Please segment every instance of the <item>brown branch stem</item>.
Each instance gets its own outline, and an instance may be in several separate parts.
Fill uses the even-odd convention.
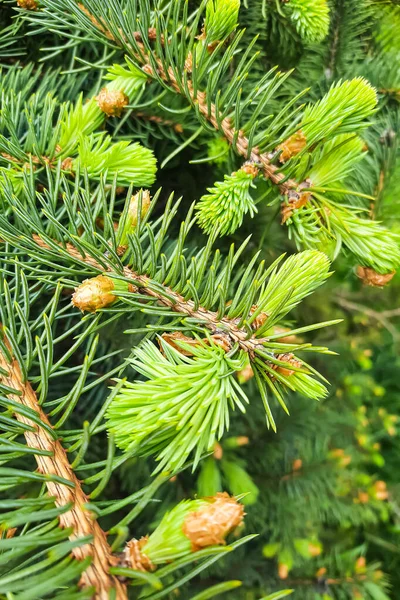
[[[257,338],[248,336],[248,331],[244,328],[238,326],[239,320],[226,317],[219,319],[216,312],[200,307],[195,307],[195,303],[191,300],[185,300],[183,296],[166,286],[165,289],[166,294],[165,296],[151,289],[151,280],[148,276],[139,274],[132,270],[128,267],[124,267],[123,273],[126,278],[131,280],[141,294],[154,298],[162,305],[169,308],[177,313],[201,320],[207,328],[214,334],[218,334],[228,342],[230,347],[237,343],[240,348],[253,356],[255,350],[263,344],[269,338]],[[91,257],[83,256],[75,246],[69,243],[64,247],[71,257],[75,257],[98,270],[103,272],[114,273],[110,267],[106,272],[101,264]],[[40,247],[49,249],[49,246],[37,235],[33,235],[33,239]]]
[[[398,316],[400,315],[400,309],[397,309],[379,312],[363,305],[346,299],[339,296],[334,298],[334,302],[346,310],[353,312],[360,312],[380,323],[392,336],[395,341],[400,340],[400,334],[397,328],[390,322],[389,317]]]
[[[116,565],[117,559],[113,556],[106,539],[106,535],[89,511],[84,508],[88,500],[82,489],[80,482],[71,468],[65,451],[58,439],[54,440],[45,429],[35,425],[35,431],[25,431],[24,434],[28,447],[37,449],[51,451],[51,456],[35,455],[39,473],[56,475],[72,482],[73,488],[51,480],[45,483],[50,496],[55,498],[55,504],[60,507],[72,503],[72,508],[59,516],[59,520],[61,528],[72,528],[73,532],[70,536],[71,541],[90,535],[94,538],[92,542],[73,549],[72,554],[76,560],[82,560],[90,556],[92,561],[88,568],[83,572],[79,583],[81,587],[95,589],[94,599],[99,600],[108,600],[110,596],[110,590],[115,590],[115,600],[127,600],[126,586],[121,583],[117,578],[109,574],[109,567]],[[35,411],[44,425],[51,427],[49,420],[38,403],[36,394],[29,382],[24,382],[20,367],[13,357],[9,363],[5,355],[0,351],[0,367],[7,375],[0,374],[0,382],[17,392],[9,395],[12,400]],[[16,411],[15,416],[19,422],[29,425],[33,424],[30,419]],[[5,339],[7,346],[12,350]]]
[[[173,129],[177,133],[182,133],[183,129],[182,125],[173,121],[169,119],[165,119],[159,116],[155,115],[148,114],[144,112],[138,111],[133,111],[133,116],[139,119],[143,119],[143,120],[159,124],[159,125],[169,127]]]
[[[285,175],[279,171],[279,167],[271,163],[270,153],[260,153],[256,146],[249,151],[249,141],[242,131],[237,132],[233,127],[230,118],[226,117],[219,123],[217,111],[215,104],[208,103],[205,92],[195,91],[192,82],[188,79],[185,86],[191,102],[197,105],[201,114],[212,124],[215,129],[222,132],[229,143],[235,146],[237,152],[247,160],[260,164],[264,177],[279,187],[280,191],[283,195],[298,188],[299,183],[290,179],[286,180]],[[134,33],[136,42],[140,50],[140,55],[130,46],[131,51],[135,59],[143,64],[145,72],[151,76],[155,77],[156,73],[151,65],[151,61],[144,46],[140,41],[141,37],[140,33]],[[160,59],[154,56],[157,67],[157,74],[177,93],[182,94],[182,88],[177,81],[174,71],[171,67],[166,71]],[[78,3],[79,8],[83,11],[93,24],[100,31],[109,39],[119,44],[119,40],[81,4]]]

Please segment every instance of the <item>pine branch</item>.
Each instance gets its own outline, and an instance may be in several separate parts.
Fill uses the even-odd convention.
[[[51,427],[50,423],[38,402],[37,396],[29,382],[24,380],[19,364],[13,357],[9,363],[5,353],[0,351],[0,383],[16,391],[10,394],[12,400],[34,411],[46,427],[36,427],[35,431],[25,430],[24,433],[28,447],[52,452],[51,456],[45,455],[35,455],[39,473],[56,475],[71,482],[74,487],[67,487],[55,481],[48,481],[46,484],[49,495],[55,498],[55,503],[59,508],[72,503],[72,509],[59,515],[59,519],[61,528],[70,528],[74,531],[69,538],[73,540],[90,535],[93,539],[92,543],[72,548],[72,554],[76,560],[80,561],[92,556],[92,562],[81,576],[80,585],[85,588],[93,588],[97,591],[94,597],[98,600],[108,600],[110,596],[110,591],[114,589],[116,600],[123,600],[127,598],[126,586],[121,583],[117,577],[109,574],[109,568],[117,563],[117,560],[113,557],[104,532],[97,522],[85,508],[88,499],[83,491],[80,483],[70,465],[65,451],[58,439],[54,439],[48,432]],[[31,419],[16,411],[15,416],[17,420],[26,425],[31,425]],[[11,347],[5,338],[6,348],[11,351]]]

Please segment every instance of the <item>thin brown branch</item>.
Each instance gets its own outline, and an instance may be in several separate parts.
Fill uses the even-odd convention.
[[[299,183],[290,179],[285,181],[285,175],[279,171],[279,167],[271,163],[270,153],[260,153],[257,147],[252,148],[249,153],[249,141],[242,131],[237,132],[232,125],[231,118],[224,118],[220,123],[215,104],[208,103],[205,92],[199,91],[195,92],[192,82],[187,79],[186,89],[191,101],[198,106],[200,113],[213,125],[215,129],[222,132],[229,143],[235,146],[237,152],[247,160],[261,164],[264,177],[279,187],[281,193],[285,195],[291,190],[297,190]],[[157,74],[151,65],[151,61],[144,46],[140,41],[141,37],[139,33],[134,34],[138,46],[140,50],[140,55],[131,46],[131,51],[136,60],[143,64],[145,72],[152,76],[158,75],[177,93],[182,94],[182,90],[171,67],[166,72],[160,59],[154,56],[157,66]],[[109,39],[119,44],[119,40],[97,19],[82,4],[78,3],[79,8],[83,11],[95,26],[99,30]]]
[[[252,356],[257,347],[261,347],[267,338],[248,337],[248,331],[244,328],[238,326],[239,320],[226,317],[219,319],[216,312],[200,307],[195,308],[195,303],[190,300],[185,300],[183,296],[179,294],[167,286],[165,288],[166,295],[165,296],[151,289],[151,280],[148,276],[139,274],[132,270],[128,267],[124,267],[123,273],[126,278],[132,280],[137,291],[141,294],[157,299],[158,303],[176,312],[202,321],[207,328],[214,334],[218,334],[221,339],[221,343],[224,337],[230,348],[237,343],[241,349],[247,352]],[[94,259],[87,256],[83,256],[76,247],[69,243],[65,247],[70,256],[78,259],[93,267],[105,273],[103,266]],[[40,247],[49,249],[49,246],[37,235],[33,235],[33,239]],[[108,269],[106,272],[113,273],[112,269]]]
[[[121,583],[117,578],[109,574],[109,567],[116,565],[117,559],[113,556],[106,539],[106,535],[89,511],[84,508],[89,499],[83,491],[80,483],[70,465],[66,453],[59,440],[54,440],[45,429],[35,425],[36,431],[28,431],[24,433],[27,444],[30,448],[51,451],[51,456],[35,456],[39,473],[56,475],[72,482],[73,488],[53,481],[46,482],[47,489],[50,496],[55,498],[56,505],[61,507],[71,503],[72,507],[69,511],[59,516],[60,527],[65,528],[72,528],[71,541],[90,535],[94,540],[90,543],[73,549],[72,554],[79,561],[91,556],[93,561],[81,576],[80,586],[86,588],[95,588],[95,600],[109,600],[111,590],[115,590],[115,600],[127,600],[126,586]],[[9,396],[12,400],[35,411],[44,425],[51,427],[49,420],[39,404],[35,393],[29,382],[24,382],[19,365],[14,358],[10,363],[1,351],[0,354],[0,368],[5,371],[7,375],[0,374],[0,382],[17,391]],[[30,419],[17,412],[15,416],[19,422],[32,426]]]
[[[400,312],[400,308],[393,311],[387,311],[379,312],[372,309],[361,304],[353,302],[339,296],[339,297],[334,298],[334,302],[346,310],[353,312],[359,312],[376,321],[382,325],[392,336],[394,341],[400,341],[400,333],[396,327],[389,321],[388,317],[393,316],[399,316]]]
[[[170,127],[177,133],[182,133],[183,129],[182,125],[173,121],[169,119],[165,119],[161,117],[156,115],[152,115],[139,111],[134,112],[132,113],[134,117],[158,124],[162,126]]]

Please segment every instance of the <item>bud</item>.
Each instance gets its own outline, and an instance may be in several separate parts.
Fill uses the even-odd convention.
[[[311,197],[311,193],[306,191],[299,193],[291,189],[287,194],[288,202],[282,203],[281,214],[282,217],[281,224],[284,224],[293,214],[297,210],[305,206],[309,201]]]
[[[67,171],[72,171],[73,169],[73,160],[71,157],[67,157],[62,161],[61,165],[61,169]]]
[[[120,559],[120,566],[127,567],[139,571],[152,571],[156,568],[147,556],[140,551],[146,544],[149,538],[146,535],[139,540],[135,539],[130,540],[126,545],[123,553]]]
[[[224,333],[219,333],[221,334],[215,334],[211,336],[211,339],[214,344],[222,348],[225,352],[229,352],[232,348],[232,344],[230,339],[228,335]],[[202,340],[206,343],[208,343],[208,341],[206,340]]]
[[[312,543],[309,543],[308,546],[308,551],[311,557],[315,557],[320,555],[322,551],[322,549],[321,545]]]
[[[344,467],[348,466],[351,462],[351,456],[346,454],[343,449],[333,449],[333,450],[329,452],[329,457],[338,461],[339,466]]]
[[[326,575],[327,571],[328,570],[324,567],[321,567],[321,568],[317,570],[316,575],[315,575],[317,579],[320,579]]]
[[[83,312],[95,312],[112,304],[118,297],[111,292],[116,291],[128,291],[133,292],[137,290],[135,286],[122,281],[116,280],[104,275],[99,275],[97,277],[85,280],[80,286],[76,288],[72,298],[72,304]]]
[[[245,383],[254,377],[254,372],[251,365],[250,361],[249,361],[244,368],[237,372],[237,376],[239,383],[243,385]]]
[[[247,174],[251,176],[253,179],[257,177],[259,173],[259,168],[254,162],[250,161],[244,164],[241,168],[242,171]]]
[[[214,446],[213,453],[213,457],[217,460],[221,460],[223,457],[223,449],[221,445],[217,442],[216,442]]]
[[[357,573],[361,573],[366,571],[366,560],[364,556],[358,558],[355,564],[355,572]]]
[[[294,355],[290,353],[287,354],[281,354],[277,356],[277,359],[283,362],[286,362],[296,368],[301,368],[302,362],[294,357]],[[295,373],[295,370],[282,366],[273,364],[271,368],[278,373],[286,377],[289,377]]]
[[[101,111],[105,113],[108,116],[120,116],[125,106],[129,103],[129,99],[124,92],[117,90],[111,89],[104,87],[100,92],[96,98],[97,104]]]
[[[301,459],[299,458],[297,459],[295,459],[292,464],[292,469],[294,472],[299,471],[302,467],[303,464]]]
[[[260,328],[264,325],[268,318],[268,314],[264,312],[262,312],[257,315],[257,317],[253,320],[251,325],[254,330],[256,330]],[[257,305],[253,305],[250,311],[250,315],[251,315],[258,309]]]
[[[242,446],[248,445],[250,441],[248,436],[239,436],[237,437],[229,437],[224,439],[223,443],[223,447],[225,450],[230,449],[235,449]]]
[[[358,266],[356,273],[358,277],[362,280],[364,284],[369,286],[376,287],[383,287],[392,280],[396,272],[397,271],[393,271],[389,273],[383,274],[376,272],[373,268],[369,267]]]
[[[363,491],[359,491],[358,494],[357,498],[354,498],[354,503],[361,504],[366,504],[368,503],[370,498],[368,493]]]
[[[150,192],[147,190],[141,190],[131,197],[126,215],[126,218],[122,215],[118,226],[118,230],[121,230],[119,242],[118,253],[122,254],[126,251],[128,243],[128,235],[133,233],[138,225],[139,217],[139,213],[140,201],[141,203],[141,207],[140,218],[143,219],[148,212],[151,204]]]
[[[289,573],[289,569],[288,565],[284,564],[285,563],[280,563],[278,567],[278,575],[281,580],[287,579]]]
[[[301,152],[306,146],[307,142],[306,137],[302,131],[298,131],[276,148],[282,151],[280,155],[279,160],[281,163],[285,163],[291,158]]]
[[[183,342],[187,345],[192,347],[196,347],[202,344],[199,340],[186,336],[179,331],[171,333],[164,333],[160,336],[165,342],[176,350],[184,356],[193,356],[193,352],[189,349],[183,348],[178,342]],[[165,355],[163,344],[159,341],[160,351]]]
[[[274,335],[288,332],[288,336],[283,336],[276,340],[280,343],[289,344],[300,344],[302,343],[302,339],[295,335],[290,334],[291,329],[287,327],[275,326],[273,329],[273,333]]]
[[[328,457],[337,460],[339,465],[342,467],[347,467],[351,462],[351,456],[345,453],[345,451],[341,448],[334,448],[336,449],[330,451]]]
[[[17,5],[21,8],[28,10],[37,10],[38,8],[38,4],[36,0],[17,0]]]
[[[384,481],[376,481],[373,487],[373,496],[378,500],[387,500],[389,495],[386,484]]]
[[[208,546],[225,544],[225,537],[243,522],[244,513],[244,507],[226,493],[219,493],[214,497],[179,502],[170,512],[166,513],[156,529],[150,536],[136,540],[131,540],[127,545],[120,559],[120,564],[136,570],[149,571],[155,569],[157,565],[167,563]]]
[[[247,436],[238,436],[236,439],[237,446],[241,446],[248,445],[249,443],[249,437]]]
[[[10,539],[14,537],[17,531],[17,528],[15,527],[11,528],[6,530],[6,539]]]
[[[225,537],[242,523],[244,514],[244,507],[236,501],[236,499],[225,493],[219,493],[207,504],[199,510],[191,513],[187,516],[183,524],[183,533],[191,542],[193,552],[212,545],[220,545],[225,544]]]

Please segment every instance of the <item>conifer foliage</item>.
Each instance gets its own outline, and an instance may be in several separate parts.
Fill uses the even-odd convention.
[[[389,584],[377,561],[366,564],[362,528],[395,518],[397,503],[370,465],[383,466],[384,460],[368,426],[395,435],[396,416],[371,401],[371,424],[362,405],[331,408],[332,399],[344,394],[336,365],[343,311],[359,310],[359,305],[341,294],[342,277],[350,288],[395,286],[400,260],[400,241],[395,213],[399,79],[389,65],[398,51],[388,41],[400,15],[390,2],[363,0],[344,10],[342,0],[82,0],[20,0],[0,3],[0,256],[0,597],[5,600],[167,598],[206,600],[224,593],[238,600],[277,600],[285,597],[387,600]],[[399,338],[391,316],[366,308],[366,315],[377,320],[397,342]],[[359,446],[349,454],[337,444],[355,444]],[[396,546],[375,536],[384,548]]]

